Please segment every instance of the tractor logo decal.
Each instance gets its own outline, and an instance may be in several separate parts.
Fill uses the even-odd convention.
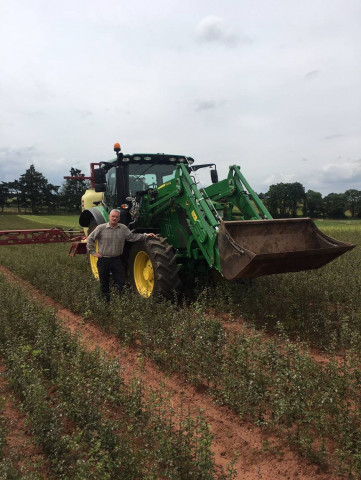
[[[165,183],[159,186],[158,189],[159,190],[165,187],[166,186],[170,185],[171,183],[172,182],[169,182]]]

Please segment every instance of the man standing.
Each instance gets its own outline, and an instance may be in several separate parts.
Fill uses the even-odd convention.
[[[124,284],[125,278],[123,266],[120,258],[123,252],[125,241],[136,242],[144,239],[149,236],[156,237],[155,233],[136,234],[131,232],[127,226],[119,223],[120,215],[118,210],[112,210],[109,215],[109,222],[104,224],[98,225],[87,238],[87,246],[89,253],[98,259],[97,266],[99,275],[101,291],[108,303],[110,299],[110,291],[109,286],[111,273],[119,292],[121,292]],[[95,251],[95,241],[98,240],[98,252]]]

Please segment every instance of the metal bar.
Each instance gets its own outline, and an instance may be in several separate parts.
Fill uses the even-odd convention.
[[[78,254],[87,254],[87,246],[86,242],[78,241],[74,242],[72,242],[72,243],[69,250],[68,255],[69,256],[73,257]]]
[[[73,232],[66,232],[59,228],[53,228],[51,229],[21,230],[4,230],[0,231],[0,245],[38,244],[57,243],[73,242],[81,239],[81,236],[75,236],[74,238]],[[69,236],[68,233],[72,233]]]
[[[229,168],[234,171],[236,175],[236,177],[238,177],[249,193],[252,199],[264,216],[268,219],[272,219],[272,217],[270,213],[265,206],[261,201],[258,196],[251,187],[245,178],[242,174],[239,166],[234,165]]]

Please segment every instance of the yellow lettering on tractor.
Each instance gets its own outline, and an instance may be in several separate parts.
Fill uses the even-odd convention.
[[[158,191],[159,190],[165,187],[166,186],[170,185],[171,183],[172,182],[169,182],[165,183],[158,187]]]

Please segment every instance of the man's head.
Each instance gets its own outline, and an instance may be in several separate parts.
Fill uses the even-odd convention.
[[[109,222],[110,226],[115,227],[118,223],[120,218],[120,214],[119,211],[114,209],[115,210],[111,210],[111,211],[109,214]]]

